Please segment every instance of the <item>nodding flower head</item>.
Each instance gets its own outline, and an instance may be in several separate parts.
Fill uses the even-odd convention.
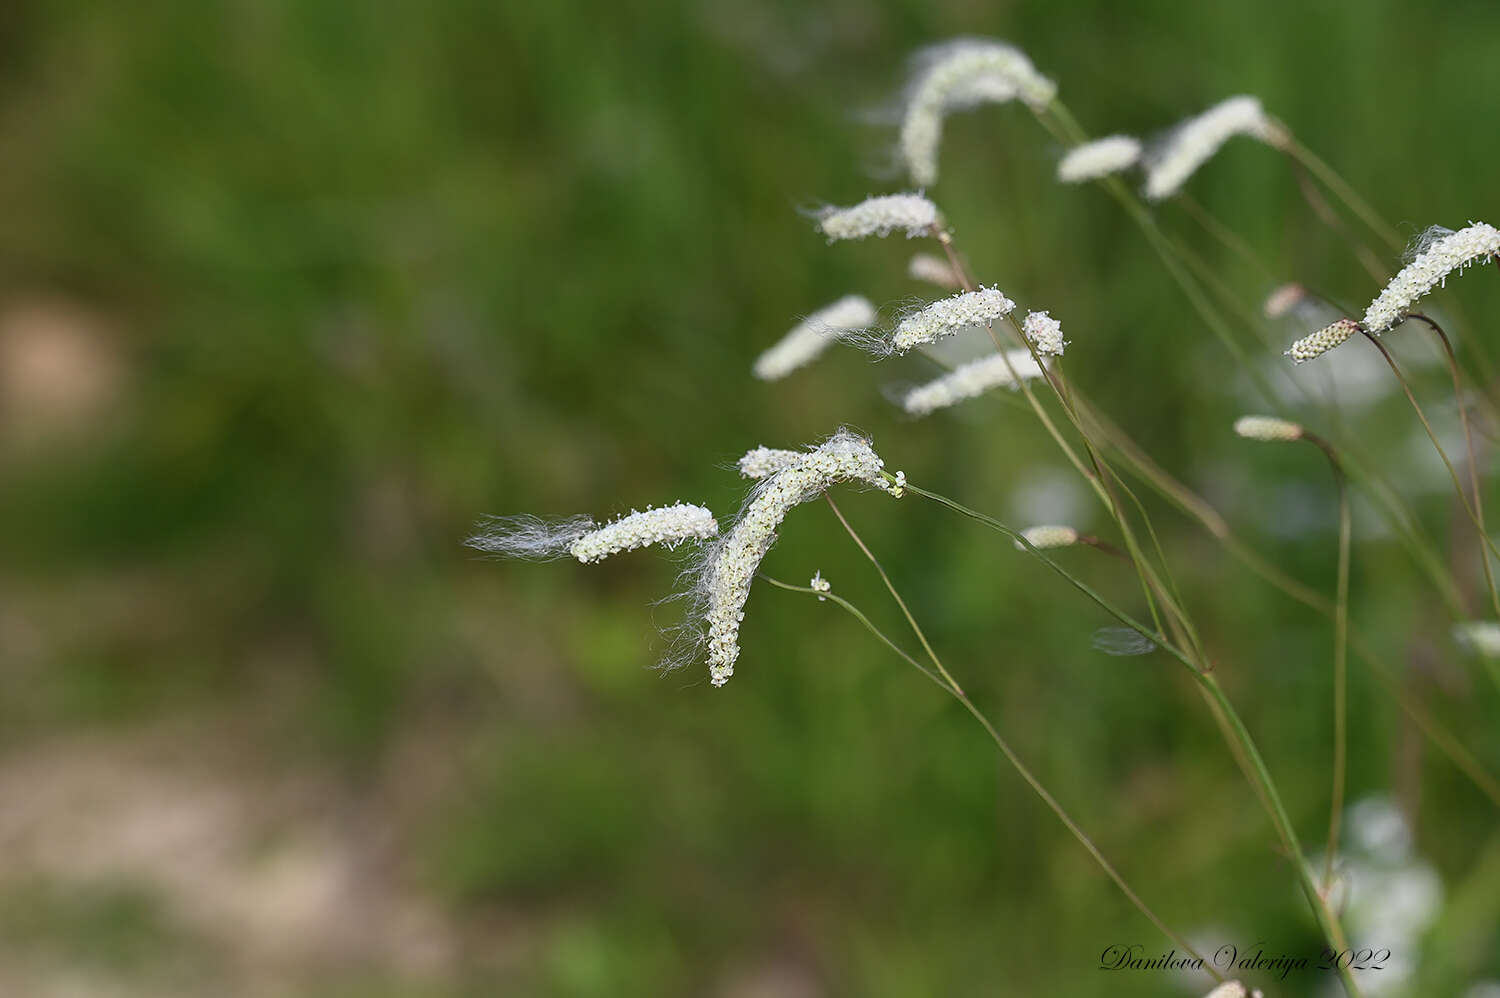
[[[680,502],[673,505],[632,512],[601,526],[585,515],[549,522],[533,516],[497,517],[483,521],[480,532],[465,541],[468,546],[493,554],[537,560],[546,560],[570,555],[585,563],[598,562],[613,554],[658,543],[670,549],[686,541],[704,540],[717,534],[718,526],[710,510],[704,507]]]
[[[925,186],[936,182],[938,175],[938,153],[946,114],[985,103],[1002,103],[1018,98],[1036,110],[1047,106],[1056,95],[1056,84],[1039,74],[1024,54],[1012,45],[983,39],[959,39],[922,50],[913,62],[915,68],[906,92],[899,148],[900,156],[915,183]]]
[[[1097,179],[1127,170],[1139,162],[1142,152],[1142,144],[1137,138],[1124,135],[1114,135],[1088,142],[1073,148],[1059,162],[1057,170],[1058,180],[1064,183],[1080,183]]]
[[[856,481],[888,491],[892,488],[883,474],[883,463],[866,439],[844,428],[820,445],[806,452],[783,451],[774,453],[798,456],[757,483],[731,529],[705,552],[691,573],[694,609],[689,618],[701,620],[702,631],[690,630],[692,648],[706,646],[711,682],[719,687],[729,680],[739,654],[738,633],[753,579],[775,538],[777,528],[792,508],[815,497],[839,482]]]
[[[1008,351],[1003,355],[997,353],[963,364],[949,373],[906,392],[901,401],[902,408],[911,415],[922,416],[978,396],[997,387],[1019,388],[1021,382],[1041,377],[1043,372],[1029,350],[1017,348]]]
[[[1313,359],[1340,345],[1362,330],[1360,324],[1353,319],[1343,318],[1293,343],[1284,354],[1300,364]]]
[[[1044,550],[1071,546],[1080,542],[1080,534],[1076,529],[1069,526],[1048,524],[1034,526],[1021,531],[1021,536],[1034,548]],[[1018,550],[1027,550],[1026,546],[1017,540],[1014,544]]]
[[[1368,308],[1363,319],[1363,327],[1377,336],[1403,320],[1417,300],[1445,283],[1446,277],[1456,271],[1461,273],[1468,265],[1500,256],[1500,231],[1485,223],[1473,223],[1456,233],[1441,229],[1429,231],[1420,243],[1422,248],[1412,261],[1399,272]]]
[[[952,266],[948,261],[930,254],[918,253],[911,258],[908,265],[908,274],[911,278],[924,281],[945,289],[957,289],[962,287],[962,282]]]
[[[866,238],[870,236],[883,237],[902,229],[909,239],[930,235],[940,218],[936,205],[920,194],[903,193],[871,197],[851,207],[828,206],[817,214],[819,228],[830,241]]]
[[[833,342],[849,331],[868,327],[876,321],[876,310],[868,300],[858,295],[849,295],[810,315],[788,333],[775,345],[760,355],[753,367],[754,375],[763,380],[776,380],[811,362]]]
[[[1255,415],[1248,415],[1238,418],[1234,424],[1234,432],[1243,438],[1268,442],[1288,442],[1303,439],[1306,431],[1301,425],[1275,417]]]
[[[1027,313],[1022,325],[1023,333],[1041,355],[1048,356],[1062,356],[1066,344],[1062,336],[1061,323],[1057,320],[1052,318],[1047,311]]]
[[[1212,157],[1225,142],[1237,135],[1251,136],[1275,147],[1283,147],[1289,138],[1283,129],[1265,113],[1258,99],[1248,96],[1238,96],[1226,100],[1198,115],[1181,122],[1146,151],[1143,161],[1147,172],[1144,194],[1149,200],[1158,201],[1175,195],[1196,170]]]
[[[933,302],[902,319],[895,329],[891,345],[894,350],[904,353],[916,346],[932,342],[955,333],[968,326],[983,325],[1005,316],[1015,308],[1015,304],[996,288],[981,288],[976,291],[962,293]]]

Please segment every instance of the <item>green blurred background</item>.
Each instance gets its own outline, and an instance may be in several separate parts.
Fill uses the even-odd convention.
[[[0,11],[0,994],[26,995],[1188,995],[1208,990],[1203,977],[1097,969],[1106,945],[1164,945],[995,753],[972,720],[832,606],[761,586],[751,596],[737,678],[713,691],[703,669],[654,673],[678,564],[647,552],[591,567],[482,561],[460,543],[484,513],[607,514],[681,498],[732,511],[743,492],[731,462],[751,445],[800,446],[847,422],[871,434],[890,468],[1009,520],[1108,528],[1027,412],[1000,398],[916,422],[901,418],[881,389],[931,369],[842,351],[776,385],[751,380],[749,362],[799,317],[850,291],[887,304],[929,292],[903,276],[912,243],[825,246],[798,209],[890,190],[888,109],[910,50],[960,33],[1003,37],[1023,46],[1089,131],[1149,134],[1232,93],[1253,92],[1406,234],[1495,217],[1500,8],[1489,2],[1022,3],[699,0],[647,3],[7,0]],[[968,691],[1149,902],[1191,937],[1316,958],[1320,942],[1273,835],[1194,691],[1165,656],[1106,657],[1091,644],[1108,619],[1007,543],[927,504],[850,491],[841,504],[890,568]],[[1113,201],[1051,180],[1059,148],[1015,105],[952,119],[935,196],[980,276],[1065,322],[1071,375],[1167,467],[1210,497],[1265,555],[1326,592],[1333,586],[1333,493],[1317,452],[1238,441],[1229,423],[1257,400]],[[1441,878],[1442,906],[1398,951],[1419,969],[1409,994],[1457,994],[1500,969],[1500,832],[1492,805],[1421,738],[1357,662],[1351,668],[1351,801],[1380,794],[1412,822],[1412,854]],[[1159,509],[1163,538],[1226,683],[1260,741],[1310,851],[1324,835],[1330,750],[1327,623],[1245,573],[1192,524]],[[1307,208],[1282,157],[1242,139],[1202,170],[1190,190],[1271,264],[1271,278],[1220,248],[1171,204],[1162,225],[1200,247],[1248,304],[1281,279],[1301,279],[1361,303],[1377,288]],[[1355,622],[1493,772],[1500,769],[1496,690],[1447,640],[1451,618],[1363,505],[1353,582]],[[1474,583],[1448,487],[1399,397],[1347,411],[1358,435]],[[797,583],[818,570],[898,636],[899,619],[827,510],[811,505],[788,521],[766,570]],[[1495,334],[1500,278],[1481,270],[1442,298],[1481,320],[1458,335]],[[1139,611],[1128,572],[1082,550],[1066,564]],[[1327,973],[1250,976],[1276,996],[1326,994]],[[1417,389],[1453,425],[1443,369],[1420,368]],[[1307,330],[1263,327],[1278,345]]]

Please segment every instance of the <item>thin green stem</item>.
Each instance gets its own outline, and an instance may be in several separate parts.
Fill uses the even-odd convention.
[[[1329,462],[1337,486],[1339,515],[1339,542],[1334,624],[1333,692],[1334,708],[1334,755],[1329,825],[1322,892],[1326,896],[1333,883],[1334,862],[1338,847],[1345,791],[1347,763],[1347,683],[1348,597],[1352,524],[1347,484],[1337,453],[1327,441],[1313,434],[1306,434],[1305,439],[1319,447]]]
[[[1288,133],[1284,148],[1291,157],[1312,172],[1364,222],[1367,227],[1389,245],[1392,250],[1399,251],[1402,247],[1402,240],[1336,171]]]

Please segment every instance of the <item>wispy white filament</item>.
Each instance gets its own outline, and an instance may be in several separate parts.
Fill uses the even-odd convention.
[[[844,428],[820,446],[801,455],[797,463],[777,471],[757,484],[733,528],[706,552],[697,576],[695,596],[701,605],[706,631],[705,640],[712,684],[720,687],[732,676],[739,653],[738,633],[750,587],[761,562],[774,541],[777,528],[793,507],[814,498],[835,484],[851,480],[890,490],[882,474],[883,464],[866,439]]]
[[[1234,424],[1235,433],[1244,438],[1268,442],[1288,442],[1302,439],[1305,433],[1304,428],[1298,424],[1280,418],[1265,416],[1249,415],[1238,418]]]
[[[1455,271],[1460,272],[1470,264],[1497,256],[1500,252],[1500,231],[1485,223],[1473,223],[1468,227],[1428,242],[1424,249],[1394,277],[1366,311],[1363,322],[1364,327],[1373,334],[1382,333],[1402,321],[1416,301],[1437,287],[1445,284],[1446,277]]]
[[[845,332],[870,326],[876,321],[876,309],[863,296],[849,295],[809,316],[789,332],[774,346],[760,355],[753,367],[754,375],[763,380],[776,380],[809,363]]]
[[[1338,346],[1360,331],[1360,324],[1353,319],[1343,318],[1293,343],[1284,354],[1298,363],[1306,362]]]
[[[916,346],[951,335],[968,326],[985,324],[1004,316],[1014,309],[1015,304],[996,288],[982,288],[976,291],[963,293],[931,303],[902,320],[894,331],[892,345],[895,350],[903,353]]]
[[[908,391],[901,401],[903,409],[910,414],[921,416],[978,396],[997,387],[1017,388],[1021,382],[1041,377],[1042,371],[1028,350],[1017,348],[1003,355],[993,354],[962,365],[938,379]]]
[[[1026,337],[1035,347],[1038,353],[1045,356],[1062,356],[1066,344],[1063,339],[1060,321],[1050,317],[1047,311],[1028,313],[1023,322],[1022,329]]]
[[[925,186],[937,182],[938,154],[946,114],[988,102],[1004,102],[1019,98],[1035,110],[1047,106],[1056,94],[1056,84],[1037,73],[1030,61],[1019,49],[1004,43],[981,39],[959,39],[929,48],[918,54],[915,73],[908,87],[900,137],[900,155],[915,183]]]
[[[818,214],[819,228],[830,241],[866,238],[870,236],[884,237],[897,230],[904,230],[907,238],[917,238],[929,234],[938,221],[938,211],[934,203],[919,194],[905,193],[871,197],[852,207],[827,207]]]
[[[1199,115],[1181,122],[1146,153],[1144,159],[1147,175],[1144,193],[1149,200],[1161,200],[1175,195],[1196,170],[1215,154],[1226,141],[1238,135],[1251,136],[1274,146],[1282,146],[1286,140],[1285,134],[1265,113],[1258,99],[1248,96],[1238,96],[1223,101]]]
[[[1020,532],[1022,537],[1034,548],[1044,550],[1070,546],[1078,543],[1080,535],[1076,529],[1070,526],[1049,524],[1030,527]],[[1026,550],[1025,545],[1018,541],[1014,545],[1021,550]]]
[[[1076,147],[1068,152],[1058,164],[1057,177],[1062,183],[1081,183],[1117,173],[1136,165],[1142,153],[1142,144],[1137,138],[1124,135],[1114,135],[1089,142]]]
[[[934,255],[918,253],[912,257],[908,265],[908,275],[914,279],[921,280],[946,289],[959,289],[963,284],[949,262]]]
[[[611,555],[658,543],[670,549],[684,541],[705,539],[717,535],[718,527],[711,511],[704,507],[680,502],[670,506],[634,511],[588,533],[573,541],[568,552],[583,563],[598,562]]]
[[[657,544],[672,548],[685,541],[706,539],[717,535],[718,527],[711,511],[704,507],[680,502],[673,505],[632,512],[601,526],[585,515],[548,522],[533,516],[494,517],[483,522],[479,533],[466,540],[466,545],[489,553],[535,560],[545,560],[570,555],[585,563],[598,562],[613,554]]]

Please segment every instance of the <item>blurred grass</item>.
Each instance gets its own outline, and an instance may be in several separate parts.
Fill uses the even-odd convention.
[[[998,5],[718,2],[635,4],[20,2],[0,13],[0,306],[61,301],[121,373],[77,425],[49,429],[31,409],[8,407],[2,448],[0,745],[21,755],[72,731],[140,729],[233,706],[263,732],[238,751],[276,773],[334,766],[353,795],[381,808],[396,747],[419,741],[445,777],[437,803],[404,821],[415,889],[435,896],[469,941],[442,973],[391,993],[642,994],[1160,994],[1160,976],[1097,973],[1105,945],[1156,939],[960,714],[831,607],[757,588],[736,683],[710,692],[701,673],[650,673],[675,566],[647,555],[587,568],[477,562],[458,543],[485,512],[606,513],[680,497],[731,510],[742,488],[725,466],[748,446],[807,443],[846,421],[872,433],[891,467],[994,513],[1059,460],[1021,412],[989,401],[917,424],[896,418],[879,386],[923,370],[874,368],[852,352],[770,387],[747,378],[749,361],[797,317],[849,291],[886,303],[924,291],[903,277],[907,245],[825,246],[795,209],[879,191],[888,130],[861,120],[895,93],[907,51],[954,34],[993,34],[1023,45],[1090,131],[1149,133],[1234,92],[1254,92],[1407,233],[1493,216],[1495,6],[1327,3]],[[842,503],[890,568],[970,693],[1170,924],[1311,955],[1317,940],[1256,808],[1193,693],[1163,660],[1100,657],[1089,640],[1108,620],[997,540],[918,502],[851,496]],[[1072,375],[1166,466],[1206,492],[1289,572],[1332,590],[1332,514],[1302,538],[1279,538],[1261,511],[1333,500],[1317,455],[1251,447],[1231,437],[1236,374],[1119,211],[1098,191],[1059,188],[1050,177],[1057,150],[1020,108],[953,119],[938,197],[980,275],[1064,319]],[[1327,623],[1277,597],[1170,514],[1166,539],[1208,641],[1309,841],[1321,836],[1328,761]],[[1440,606],[1397,545],[1368,535],[1355,551],[1353,618],[1494,769],[1500,756],[1495,694],[1452,655]],[[1351,675],[1351,796],[1389,790],[1420,812],[1420,849],[1455,886],[1496,833],[1493,810],[1439,758],[1428,755],[1356,662]],[[1287,277],[1367,300],[1371,283],[1303,206],[1289,171],[1264,148],[1235,143],[1193,182],[1193,193]],[[815,570],[899,633],[875,581],[824,512],[810,507],[788,523],[767,570],[798,582]],[[1410,416],[1391,403],[1364,414],[1361,433],[1445,544],[1452,503],[1410,474]],[[109,899],[38,923],[68,951],[137,954],[157,930]],[[1248,302],[1268,288],[1167,206],[1163,224],[1202,246]],[[1500,315],[1500,289],[1490,273],[1451,286],[1471,316]],[[1131,579],[1077,552],[1069,564],[1127,600]],[[1494,930],[1454,980],[1500,974]],[[318,979],[316,994],[362,979],[357,965]],[[1303,974],[1276,993],[1314,994],[1317,978]],[[1419,380],[1434,401],[1446,399],[1438,371]]]

